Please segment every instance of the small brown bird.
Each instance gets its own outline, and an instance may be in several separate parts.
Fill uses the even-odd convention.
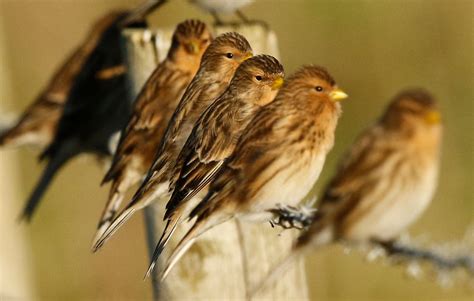
[[[134,104],[134,110],[126,128],[124,129],[110,168],[102,183],[112,181],[109,198],[101,217],[93,244],[94,245],[110,224],[127,190],[133,185],[139,182],[146,173],[151,164],[167,125],[186,88],[198,70],[202,55],[209,45],[212,39],[210,29],[203,22],[196,20],[186,20],[177,26],[172,38],[172,44],[166,59],[156,68],[140,92]]]
[[[87,59],[98,43],[104,31],[111,26],[122,12],[112,12],[104,16],[95,23],[82,43],[64,62],[61,66],[55,73],[44,90],[40,94],[36,99],[25,111],[17,123],[11,128],[4,132],[0,136],[0,146],[16,147],[30,145],[44,147],[51,143],[55,133],[59,119],[63,111],[64,104],[75,81],[77,75],[78,75]]]
[[[342,160],[337,173],[326,188],[311,226],[297,240],[290,255],[268,275],[274,279],[294,258],[312,247],[319,247],[340,240],[356,242],[367,242],[373,240],[384,242],[390,242],[420,217],[431,201],[437,185],[442,134],[442,126],[440,122],[440,114],[435,101],[429,93],[421,89],[405,90],[396,96],[380,119],[357,139]]]
[[[93,247],[94,252],[101,247],[106,240],[136,211],[145,207],[155,199],[167,194],[170,179],[172,175],[174,164],[195,123],[199,117],[212,102],[225,91],[237,68],[241,63],[252,56],[252,50],[248,42],[242,35],[233,32],[220,35],[211,43],[203,55],[198,72],[189,85],[171,118],[159,147],[153,163],[145,179],[131,201],[114,220],[110,226]]]
[[[200,235],[209,229],[234,217],[256,220],[270,220],[273,216],[268,212],[278,204],[299,203],[315,184],[323,167],[327,153],[332,149],[334,142],[334,133],[341,110],[339,100],[348,96],[338,88],[334,80],[324,68],[313,66],[307,66],[302,68],[288,79],[273,102],[266,106],[258,112],[243,133],[232,155],[221,168],[210,186],[208,194],[189,215],[190,219],[196,217],[195,223],[174,250],[162,274],[163,280],[184,253]]]
[[[231,155],[243,131],[258,110],[272,101],[283,83],[284,73],[283,67],[276,58],[268,55],[260,55],[249,59],[240,65],[226,91],[210,105],[196,123],[190,136],[181,151],[174,169],[171,187],[176,183],[172,196],[166,207],[165,219],[169,220],[158,245],[152,262],[156,261],[177,225],[185,207],[188,201],[211,182],[226,158]]]

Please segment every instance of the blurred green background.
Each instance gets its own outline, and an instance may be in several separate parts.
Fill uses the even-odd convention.
[[[250,17],[266,20],[278,35],[282,61],[288,74],[302,64],[313,63],[326,66],[351,98],[344,104],[344,113],[337,131],[336,146],[330,155],[320,183],[325,183],[333,171],[337,159],[358,133],[378,116],[390,98],[402,87],[422,86],[432,91],[439,99],[445,122],[442,171],[437,195],[431,207],[410,232],[415,235],[426,234],[435,242],[460,238],[473,218],[474,124],[474,48],[474,0],[379,0],[375,1],[347,0],[258,0],[243,11]],[[98,187],[104,171],[90,158],[79,158],[63,169],[47,194],[31,226],[16,224],[16,217],[42,169],[31,150],[0,150],[1,213],[0,228],[0,298],[56,300],[142,300],[150,297],[151,290],[142,278],[147,263],[142,220],[136,217],[98,254],[92,255],[89,250],[92,234],[109,187]],[[93,21],[111,8],[131,7],[140,1],[114,0],[0,0],[0,112],[20,112],[36,95],[62,60],[82,39]],[[312,255],[308,262],[308,269],[312,300],[469,300],[474,292],[463,286],[443,289],[433,281],[408,279],[402,269],[366,263],[360,254],[344,255],[341,248],[332,247]],[[210,17],[183,0],[172,0],[150,18],[154,26],[170,26],[188,17],[211,21]]]

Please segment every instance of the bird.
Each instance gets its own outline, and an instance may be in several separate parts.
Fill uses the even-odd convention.
[[[30,221],[42,197],[50,183],[61,167],[72,158],[84,153],[91,153],[99,157],[111,156],[108,143],[111,136],[125,125],[131,112],[131,104],[126,76],[125,58],[121,48],[121,30],[120,21],[128,15],[127,11],[116,12],[115,18],[100,36],[98,43],[85,62],[77,76],[67,99],[52,142],[46,148],[40,156],[40,160],[46,160],[47,162],[39,181],[31,194],[20,216],[21,220]],[[130,24],[130,27],[146,27],[146,22]]]
[[[199,236],[211,228],[235,217],[246,221],[269,221],[272,217],[271,211],[276,205],[298,203],[307,195],[317,180],[324,164],[326,156],[333,147],[336,127],[341,111],[340,100],[348,97],[337,85],[333,78],[325,68],[312,65],[302,67],[287,79],[273,102],[264,107],[257,113],[244,131],[237,144],[233,153],[225,162],[210,185],[209,192],[187,217],[196,220],[172,252],[161,275],[163,281],[174,265]],[[154,268],[151,263],[148,273]]]
[[[158,150],[145,178],[130,202],[117,216],[102,236],[92,248],[95,253],[115,231],[131,217],[133,213],[147,206],[154,200],[167,194],[173,166],[196,121],[199,117],[213,101],[225,91],[237,67],[244,61],[253,56],[251,47],[245,37],[235,32],[223,33],[215,38],[204,53],[197,73],[190,83],[172,116],[161,141]]]
[[[78,47],[66,59],[52,77],[47,85],[34,101],[26,109],[16,124],[1,134],[0,135],[0,146],[5,147],[37,146],[43,148],[47,146],[52,141],[66,101],[77,77],[84,65],[86,61],[96,47],[99,40],[104,31],[112,24],[117,17],[118,12],[109,12],[93,24],[86,37]]]
[[[167,125],[186,88],[196,73],[202,56],[212,40],[210,30],[205,23],[197,20],[187,20],[178,24],[174,32],[170,49],[165,60],[157,66],[145,84],[134,103],[133,113],[126,126],[122,131],[121,138],[113,158],[111,166],[104,178],[103,183],[112,182],[108,200],[101,217],[93,244],[99,239],[112,220],[127,190],[133,185],[139,182],[146,173],[151,164]]]
[[[295,258],[310,250],[338,241],[361,243],[376,241],[389,244],[419,218],[429,205],[435,193],[439,171],[442,136],[442,128],[441,115],[434,97],[423,88],[411,88],[400,91],[391,101],[382,116],[359,136],[342,158],[335,174],[325,189],[310,226],[296,240],[289,255],[271,270],[266,278],[256,287],[260,288],[271,279],[275,279]]]
[[[241,134],[258,110],[273,101],[284,80],[284,68],[277,59],[269,55],[258,55],[243,62],[237,70],[229,86],[224,93],[213,102],[199,118],[179,155],[175,165],[171,185],[173,193],[166,207],[167,209],[164,217],[168,222],[163,232],[162,238],[158,244],[152,261],[154,263],[168,241],[182,214],[187,201],[192,198],[210,182],[224,162],[232,153]]]

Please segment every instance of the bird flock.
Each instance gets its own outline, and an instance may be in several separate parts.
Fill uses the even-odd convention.
[[[342,113],[341,105],[347,96],[326,68],[315,65],[305,65],[287,77],[281,62],[267,54],[254,55],[250,44],[242,34],[230,32],[214,37],[209,26],[198,20],[186,20],[176,26],[167,57],[155,69],[133,102],[129,102],[125,60],[120,50],[120,33],[123,20],[130,17],[129,12],[112,12],[96,22],[85,40],[54,75],[47,86],[12,128],[1,134],[0,145],[4,147],[34,144],[44,147],[40,158],[47,161],[43,174],[26,205],[21,217],[29,221],[54,175],[70,159],[82,153],[92,153],[99,157],[112,156],[111,165],[104,177],[103,184],[110,183],[110,190],[93,239],[92,250],[97,252],[136,212],[157,201],[167,203],[163,217],[167,224],[158,242],[147,273],[151,272],[177,227],[188,223],[191,227],[174,248],[160,273],[163,280],[201,234],[233,218],[244,221],[265,222],[288,218],[276,216],[281,206],[297,207],[314,185],[323,171],[326,157],[333,147],[338,120]],[[379,119],[361,133],[341,159],[337,171],[324,189],[313,216],[294,243],[290,254],[274,272],[304,251],[342,240],[360,242],[376,240],[388,243],[396,238],[424,212],[433,197],[437,184],[442,134],[442,123],[436,101],[430,93],[420,88],[403,90],[390,101]],[[113,155],[108,146],[109,139],[117,131],[121,131],[119,143]],[[129,27],[144,28],[147,23],[134,17]],[[122,207],[127,191],[139,184],[132,198]]]

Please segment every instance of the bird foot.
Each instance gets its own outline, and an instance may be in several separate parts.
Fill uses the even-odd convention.
[[[279,226],[285,229],[295,229],[302,230],[307,228],[312,223],[314,216],[316,212],[316,209],[306,204],[297,207],[279,204],[275,209],[269,211],[275,215],[275,219],[271,220],[270,223],[272,227]]]

